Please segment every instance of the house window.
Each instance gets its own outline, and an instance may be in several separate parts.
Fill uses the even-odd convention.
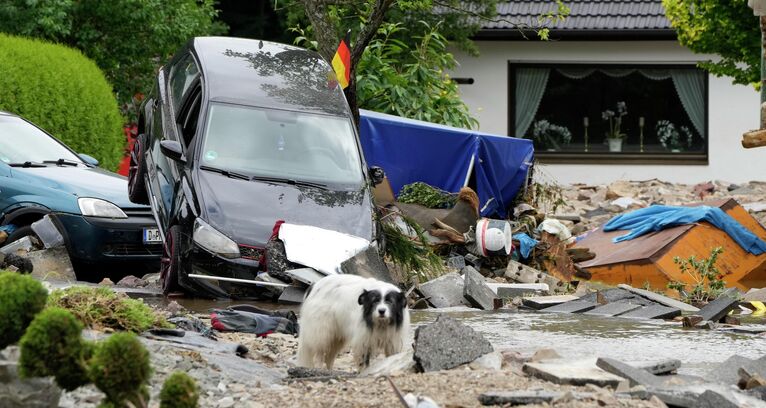
[[[575,163],[581,162],[598,163],[666,163],[670,164],[707,163],[707,75],[695,66],[643,65],[639,66],[566,64],[510,64],[510,91],[509,134],[534,140],[536,157],[544,162]]]

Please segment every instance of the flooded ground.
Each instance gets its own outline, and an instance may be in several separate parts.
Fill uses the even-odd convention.
[[[528,355],[541,348],[552,348],[565,357],[611,357],[626,361],[650,360],[666,358],[677,358],[683,362],[680,372],[684,374],[701,375],[710,370],[713,365],[735,354],[757,359],[766,353],[766,338],[762,336],[734,334],[702,329],[682,329],[680,322],[669,322],[653,320],[636,320],[598,317],[575,314],[563,314],[528,311],[506,311],[486,312],[470,310],[445,312],[484,334],[497,348],[509,348]],[[435,319],[439,312],[431,311],[414,312],[413,319],[414,324],[423,324]],[[745,323],[762,324],[766,322],[759,318]]]
[[[467,324],[484,335],[499,349],[512,349],[524,354],[531,354],[541,348],[552,348],[565,357],[611,357],[626,361],[652,360],[666,358],[677,358],[683,362],[680,372],[685,374],[701,375],[710,370],[713,365],[735,354],[757,359],[766,353],[766,337],[747,334],[738,334],[702,329],[683,329],[680,323],[654,320],[635,320],[589,316],[577,314],[564,314],[503,310],[492,312],[479,311],[474,309],[461,308],[436,310],[412,311],[412,323],[417,326],[431,322],[442,312]],[[203,313],[212,308],[224,308],[230,305],[246,303],[268,309],[291,309],[297,311],[299,306],[277,304],[266,302],[239,302],[181,298],[176,300],[188,309]],[[766,320],[762,318],[744,319],[743,324],[765,324]],[[167,302],[161,298],[157,302]]]

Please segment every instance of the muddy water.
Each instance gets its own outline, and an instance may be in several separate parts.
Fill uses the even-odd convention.
[[[598,317],[572,314],[561,314],[526,311],[508,311],[486,312],[466,310],[445,312],[484,334],[496,348],[509,348],[524,354],[530,354],[541,348],[553,348],[564,357],[610,357],[627,361],[650,360],[665,358],[677,358],[683,362],[681,373],[699,375],[706,373],[715,364],[735,354],[755,358],[766,354],[766,337],[726,333],[708,330],[684,330],[679,322],[671,322]],[[420,324],[432,321],[439,314],[431,310],[413,314],[413,321]],[[747,323],[759,324],[766,323],[762,320],[752,320]]]
[[[735,354],[757,359],[766,353],[766,337],[747,334],[737,334],[706,330],[690,330],[681,328],[681,323],[650,320],[635,320],[578,315],[506,310],[488,312],[462,308],[441,310],[412,311],[412,322],[416,326],[432,322],[441,312],[459,320],[485,335],[497,349],[511,349],[528,356],[541,348],[553,348],[562,356],[575,358],[600,357],[611,357],[626,361],[652,360],[666,358],[677,358],[683,362],[680,372],[686,374],[703,375],[715,364]],[[192,311],[205,312],[212,308],[224,308],[232,304],[248,303],[267,309],[292,309],[297,311],[299,307],[265,302],[239,302],[196,299],[175,299],[181,304]],[[765,324],[765,319],[744,319],[745,324]]]

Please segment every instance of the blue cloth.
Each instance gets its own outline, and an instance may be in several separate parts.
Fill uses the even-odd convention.
[[[538,244],[538,241],[530,237],[525,233],[520,233],[513,235],[513,239],[519,240],[521,254],[523,258],[528,258],[532,249]]]
[[[423,182],[446,191],[456,193],[463,187],[471,176],[475,176],[477,193],[480,199],[481,216],[497,215],[505,219],[510,204],[526,180],[527,172],[533,161],[533,148],[531,140],[499,136],[368,111],[360,110],[360,140],[366,162],[371,166],[378,166],[384,169],[395,194],[405,185],[415,182]]]
[[[628,234],[614,238],[612,242],[620,242],[632,239],[653,231],[657,231],[667,228],[703,221],[707,221],[725,232],[745,250],[755,255],[759,255],[766,252],[766,243],[725,212],[719,208],[706,206],[690,207],[668,206],[656,205],[620,215],[610,220],[602,229],[606,232],[617,230],[631,230]]]

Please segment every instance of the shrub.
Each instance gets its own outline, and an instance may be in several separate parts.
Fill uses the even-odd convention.
[[[64,46],[0,34],[0,109],[22,116],[49,132],[77,152],[91,155],[99,160],[105,169],[116,170],[123,155],[126,141],[122,129],[123,120],[119,112],[116,100],[103,74],[95,64],[78,51]]]
[[[19,372],[22,377],[33,377],[54,376],[58,385],[67,390],[73,390],[82,385],[89,383],[86,367],[86,362],[92,353],[92,346],[81,337],[82,325],[69,311],[58,308],[48,308],[42,312],[32,321],[20,342]]]
[[[101,329],[108,328],[116,330],[123,330],[138,333],[155,326],[162,327],[171,327],[163,317],[155,312],[140,300],[132,299],[121,293],[117,293],[106,287],[93,287],[75,286],[66,289],[53,291],[50,295],[48,303],[52,306],[57,306],[69,310],[87,327],[95,329]]]
[[[197,386],[194,380],[189,376],[182,372],[175,372],[167,378],[163,385],[160,395],[160,408],[196,408],[198,405],[199,394]]]
[[[18,0],[3,0],[0,10],[0,31],[11,34],[29,36],[56,42],[77,48],[98,64],[114,87],[120,102],[130,117],[134,119],[136,106],[131,100],[136,93],[147,91],[151,86],[157,67],[190,38],[202,35],[221,34],[226,31],[224,25],[215,21],[217,13],[214,0],[72,0],[40,1]]]
[[[41,311],[46,304],[47,292],[40,282],[29,276],[11,272],[0,272],[0,317],[0,350],[19,341],[35,315]]]
[[[677,290],[681,296],[683,301],[693,304],[703,304],[718,297],[725,289],[725,282],[722,275],[716,265],[718,257],[723,251],[723,247],[716,247],[711,250],[709,258],[704,258],[698,259],[693,255],[687,259],[683,259],[677,256],[673,258],[673,262],[678,265],[681,273],[689,276],[693,282],[691,286],[691,290],[688,290],[689,285],[683,282],[673,281],[667,284],[668,289]]]
[[[151,371],[149,354],[135,334],[122,332],[114,334],[97,346],[90,365],[90,377],[95,385],[106,395],[105,403],[117,406],[124,406],[126,401],[130,402],[137,406],[145,406],[148,399],[146,384],[150,377]]]

